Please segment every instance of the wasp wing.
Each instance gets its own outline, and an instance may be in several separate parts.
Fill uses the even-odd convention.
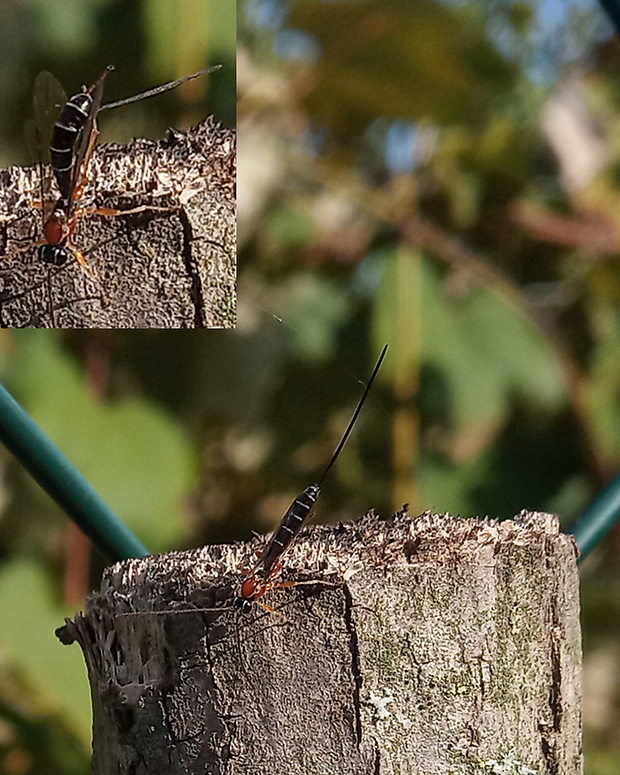
[[[62,86],[56,78],[48,71],[43,71],[36,76],[33,92],[33,116],[26,124],[26,138],[32,159],[40,161],[49,162],[49,148],[53,127],[63,106],[68,99]]]
[[[36,162],[39,168],[39,193],[43,216],[45,218],[46,193],[48,197],[51,189],[51,169],[47,166],[45,178],[43,163],[48,164],[50,160],[49,150],[53,128],[62,109],[67,99],[66,93],[58,80],[49,71],[43,71],[36,76],[33,91],[33,111],[32,118],[26,120],[24,127],[27,148],[31,160]]]

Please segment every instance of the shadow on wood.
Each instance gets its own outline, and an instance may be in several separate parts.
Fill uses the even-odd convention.
[[[306,583],[268,593],[272,614],[257,606],[246,617],[229,604],[257,545],[225,545],[122,562],[106,570],[100,591],[87,600],[86,611],[57,631],[63,643],[80,642],[88,665],[94,708],[94,773],[213,773],[235,775],[374,775],[378,773],[566,775],[581,774],[580,684],[581,652],[576,554],[573,538],[559,533],[557,518],[544,514],[523,512],[513,521],[459,519],[427,513],[415,519],[403,514],[384,522],[371,515],[354,524],[307,528],[285,558],[284,576]]]
[[[11,168],[0,171],[0,244],[0,328],[229,328],[235,325],[236,289],[236,137],[234,130],[224,128],[210,118],[186,132],[171,131],[163,142],[137,140],[127,146],[103,145],[95,151],[89,170],[90,185],[80,206],[116,208],[120,210],[141,209],[138,213],[109,217],[87,214],[81,217],[73,240],[95,275],[95,280],[73,259],[61,267],[45,265],[38,259],[36,242],[41,240],[42,212],[31,204],[40,199],[38,168]]]

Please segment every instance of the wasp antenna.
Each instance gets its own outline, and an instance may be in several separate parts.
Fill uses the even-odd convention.
[[[319,486],[321,484],[337,459],[345,444],[354,426],[363,406],[375,378],[380,368],[389,346],[386,344],[383,348],[370,377],[363,393],[344,433],[329,463],[325,469],[318,482]]]

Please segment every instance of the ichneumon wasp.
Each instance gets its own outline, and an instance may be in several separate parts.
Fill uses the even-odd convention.
[[[363,393],[344,433],[332,456],[317,483],[311,484],[291,503],[256,564],[244,578],[238,594],[234,599],[233,604],[244,613],[248,613],[252,608],[252,604],[257,601],[268,591],[278,587],[293,586],[296,582],[277,582],[276,579],[282,567],[281,559],[284,553],[290,548],[304,523],[311,516],[312,510],[321,491],[321,485],[340,454],[354,426],[389,347],[385,345],[377,361]],[[268,606],[261,604],[269,610]]]
[[[190,559],[181,563],[179,577],[165,569],[161,578],[163,585],[160,590],[157,565],[150,568],[149,557],[136,561],[143,567],[135,568],[136,578],[149,577],[148,589],[155,592],[155,598],[140,597],[136,607],[132,601],[130,612],[126,607],[132,595],[120,595],[118,612],[114,613],[114,619],[129,620],[134,617],[159,618],[164,616],[164,628],[177,626],[178,616],[199,617],[201,624],[206,626],[205,639],[211,650],[219,643],[222,647],[229,635],[225,622],[216,623],[220,616],[230,617],[236,609],[243,615],[250,614],[256,604],[272,614],[277,611],[261,600],[268,591],[306,585],[325,587],[341,587],[344,580],[278,580],[282,567],[282,557],[293,545],[303,525],[309,518],[321,490],[321,485],[338,458],[352,431],[387,352],[385,344],[343,435],[317,483],[310,485],[292,502],[253,568],[245,574],[240,584],[230,579],[223,584],[222,575],[211,584],[196,586],[190,581],[191,589],[185,599],[164,609],[157,608],[161,599],[168,599],[168,592],[173,588],[178,591],[194,574],[193,567],[195,562],[198,575],[206,565],[215,571],[221,561],[225,567],[232,559],[235,574],[238,561],[235,547],[221,547],[218,559],[197,556],[196,560]],[[239,627],[235,627],[236,649],[245,673],[251,675],[252,671],[246,660]],[[67,625],[56,632],[64,643],[76,640],[76,625],[67,620]],[[134,625],[115,625],[115,631],[122,633],[121,640],[134,637]],[[159,643],[160,635],[154,635],[152,643]],[[145,603],[148,609],[139,610]],[[254,638],[259,632],[252,629]]]
[[[338,458],[352,431],[387,352],[389,346],[385,344],[354,412],[328,464],[317,482],[307,487],[290,505],[254,566],[243,578],[235,594],[234,585],[230,580],[225,586],[221,582],[194,589],[188,600],[192,606],[145,612],[137,611],[118,613],[122,617],[141,616],[144,612],[159,616],[167,616],[184,613],[208,612],[218,614],[231,609],[239,609],[244,615],[252,611],[254,602],[270,612],[274,610],[260,599],[271,590],[299,586],[305,584],[325,584],[331,586],[331,582],[303,581],[277,581],[282,568],[282,558],[286,551],[291,548],[303,525],[310,517],[321,490],[321,485]]]
[[[146,211],[169,211],[175,208],[148,205],[122,210],[82,202],[89,182],[89,168],[99,133],[97,123],[100,112],[149,98],[175,88],[186,82],[219,69],[221,64],[114,102],[102,104],[104,81],[114,66],[108,66],[91,86],[67,99],[58,81],[48,72],[42,72],[36,77],[33,101],[34,118],[27,127],[32,145],[39,149],[39,154],[49,138],[49,159],[59,195],[47,216],[43,216],[43,238],[33,243],[38,247],[37,254],[40,261],[51,266],[62,267],[72,258],[76,260],[99,289],[102,301],[107,301],[107,296],[97,275],[72,240],[80,219],[89,215],[109,216],[128,215]],[[39,182],[41,201],[30,203],[45,211],[45,199],[43,165],[39,162]]]

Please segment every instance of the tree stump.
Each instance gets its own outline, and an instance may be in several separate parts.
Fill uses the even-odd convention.
[[[73,256],[61,267],[45,264],[37,256],[37,243],[42,242],[42,208],[32,205],[41,199],[40,169],[13,167],[0,172],[0,327],[77,328],[229,328],[235,326],[236,278],[236,135],[210,118],[186,132],[173,131],[161,142],[137,140],[126,146],[106,144],[96,150],[89,166],[89,184],[79,205],[85,209],[100,207],[139,212],[111,217],[85,213],[79,220],[72,241],[91,269],[86,271]]]
[[[386,522],[370,515],[353,524],[307,528],[285,556],[282,577],[302,583],[268,592],[264,600],[274,611],[257,606],[246,615],[230,604],[245,567],[263,543],[220,546],[126,561],[105,570],[100,592],[87,599],[86,610],[57,631],[64,643],[78,641],[84,652],[90,677],[94,714],[93,773],[171,774],[182,773],[230,775],[375,775],[379,773],[527,775],[577,775],[582,772],[580,713],[581,652],[576,551],[572,538],[559,532],[557,518],[547,514],[523,512],[512,521],[461,519],[427,513],[414,519],[403,513]]]

